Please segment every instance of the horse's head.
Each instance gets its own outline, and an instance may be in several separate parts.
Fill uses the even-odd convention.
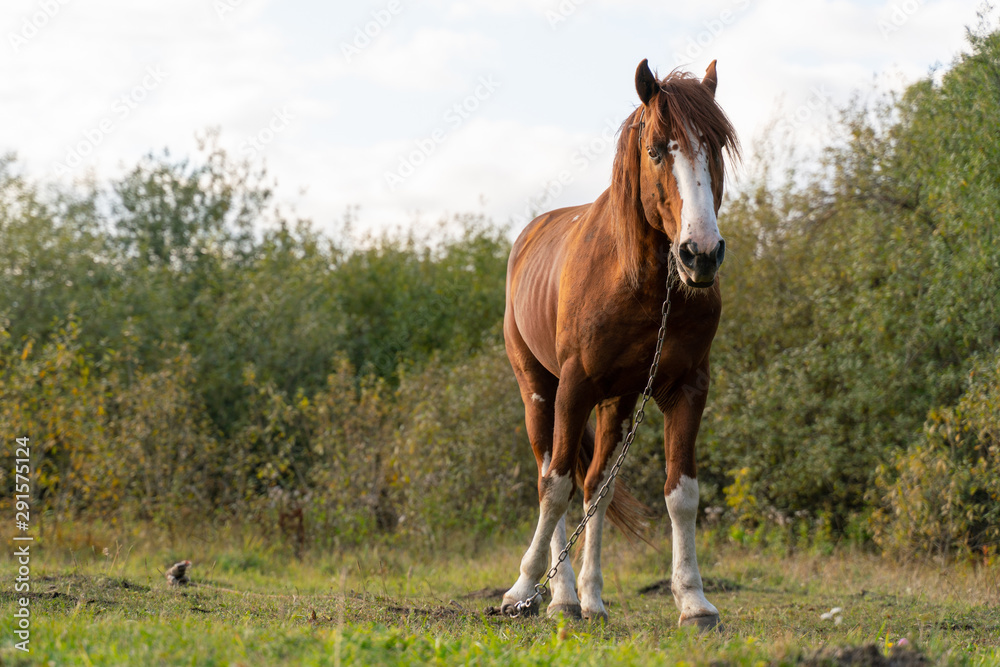
[[[709,287],[715,283],[716,273],[725,256],[725,242],[719,232],[717,215],[722,199],[724,175],[723,150],[738,156],[737,139],[732,125],[715,100],[717,81],[715,61],[709,66],[703,79],[676,72],[658,81],[644,59],[637,68],[635,82],[642,105],[631,115],[622,131],[615,168],[615,179],[620,184],[628,183],[622,199],[630,198],[635,215],[666,235],[670,240],[680,279],[690,287]],[[632,247],[633,254],[641,249]]]

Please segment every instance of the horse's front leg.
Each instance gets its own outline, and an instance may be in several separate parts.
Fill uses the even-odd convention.
[[[593,457],[584,482],[584,509],[585,515],[596,502],[596,508],[586,527],[581,570],[579,580],[579,588],[583,618],[607,620],[608,616],[602,599],[603,579],[601,564],[602,538],[606,511],[614,495],[614,480],[609,484],[607,494],[598,502],[599,493],[608,477],[608,473],[614,459],[619,455],[624,436],[623,425],[627,427],[637,399],[636,394],[604,401],[597,406],[597,429]]]
[[[671,590],[680,613],[679,626],[692,625],[705,630],[719,624],[719,612],[705,597],[696,554],[695,532],[699,495],[695,458],[695,444],[707,396],[708,374],[708,359],[700,367],[693,370],[676,391],[667,396],[657,397],[657,402],[665,417],[665,447],[667,463],[667,478],[664,489],[666,503],[672,526],[672,567]]]
[[[586,425],[586,421],[594,405],[583,379],[582,368],[572,362],[563,368],[555,398],[554,433],[551,459],[544,473],[539,480],[539,493],[540,515],[532,540],[521,562],[519,579],[503,597],[501,612],[507,614],[514,612],[516,603],[533,595],[535,586],[547,571],[547,549],[553,542],[553,535],[565,514],[575,486],[574,471],[579,453],[580,440]],[[538,601],[533,604],[533,611],[537,613]],[[566,566],[565,561],[559,570]]]

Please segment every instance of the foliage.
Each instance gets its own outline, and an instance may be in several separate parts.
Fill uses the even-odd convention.
[[[35,474],[35,491],[54,515],[56,523],[71,517],[77,508],[105,501],[115,501],[118,490],[103,477],[103,459],[96,450],[96,444],[102,441],[102,418],[106,413],[106,398],[99,379],[92,377],[93,363],[75,343],[76,327],[72,322],[59,330],[51,341],[36,352],[32,340],[21,347],[13,345],[8,335],[3,338],[3,363],[0,367],[0,427],[11,437],[30,437],[31,467]],[[4,497],[13,498],[6,490],[14,488],[12,470],[3,470],[0,474],[4,483]],[[35,505],[36,516],[43,509]]]
[[[492,537],[533,514],[537,500],[536,465],[525,432],[519,392],[502,346],[497,345],[466,361],[446,366],[436,359],[419,374],[407,374],[402,378],[396,402],[405,417],[396,442],[393,478],[407,487],[406,501],[401,505],[401,518],[416,525],[421,536],[431,544],[442,544],[457,531]]]
[[[402,535],[439,545],[464,528],[474,540],[524,523],[536,515],[535,466],[524,435],[522,405],[500,342],[509,230],[477,216],[458,216],[429,232],[355,238],[350,210],[339,233],[321,233],[308,221],[287,219],[273,202],[267,173],[229,157],[209,134],[195,160],[149,154],[116,183],[70,190],[34,185],[20,174],[14,157],[0,158],[0,429],[33,438],[36,512],[55,521],[144,521],[177,532],[198,521],[214,527],[248,522],[266,539],[295,549],[343,547],[381,535]],[[713,349],[713,382],[699,442],[700,489],[709,520],[728,520],[734,541],[831,544],[840,537],[901,551],[994,548],[997,518],[995,429],[995,374],[989,360],[1000,345],[1000,180],[1000,140],[1000,32],[972,30],[969,47],[948,70],[870,103],[856,102],[844,110],[817,167],[777,175],[767,156],[721,216],[730,252],[723,274],[724,316]],[[638,498],[663,514],[662,415],[652,415],[642,426],[622,474]],[[0,469],[0,507],[10,502],[11,473]]]
[[[924,431],[924,439],[897,456],[893,466],[881,466],[877,472],[875,495],[881,506],[873,515],[874,539],[884,550],[909,555],[915,553],[944,555],[958,548],[968,554],[986,555],[995,554],[1000,543],[1000,353],[1000,349],[992,357],[977,364],[971,372],[966,392],[954,407],[931,410]]]
[[[191,357],[181,349],[153,373],[132,366],[129,372],[108,369],[113,359],[94,360],[79,346],[79,328],[72,321],[38,351],[31,340],[17,351],[6,338],[3,348],[6,363],[0,371],[0,426],[6,432],[30,437],[35,490],[42,504],[35,512],[51,511],[56,526],[82,515],[145,520],[175,527],[199,518],[221,493],[215,473],[221,466],[220,448],[195,393]],[[5,473],[4,483],[12,482]]]
[[[397,414],[397,389],[426,408],[427,388],[399,387],[402,369],[414,366],[413,381],[425,380],[420,364],[443,377],[488,345],[492,379],[498,377],[497,322],[503,309],[503,271],[509,246],[505,232],[471,215],[457,218],[432,236],[332,241],[303,221],[288,223],[272,206],[264,175],[231,160],[208,139],[201,162],[149,155],[109,189],[43,193],[17,173],[14,158],[0,160],[0,249],[7,279],[0,291],[0,395],[4,400],[0,416],[5,431],[33,438],[39,514],[53,513],[55,526],[74,517],[100,516],[116,520],[145,520],[176,529],[197,521],[252,520],[278,539],[313,543],[353,542],[396,527],[403,506],[413,505],[398,482],[401,425],[422,417]],[[502,420],[478,435],[511,442],[510,405]],[[482,407],[491,406],[490,388],[479,383]],[[484,467],[496,457],[464,454]],[[0,485],[7,490],[14,480],[3,470]],[[442,415],[437,420],[450,429],[455,419]],[[408,464],[420,460],[412,441]],[[439,494],[426,507],[443,507]],[[431,530],[414,518],[413,530]]]
[[[868,510],[865,499],[878,467],[913,442],[929,409],[954,402],[974,354],[993,349],[1000,338],[1000,245],[996,244],[1000,203],[1000,145],[995,134],[1000,113],[1000,33],[972,37],[971,53],[961,56],[937,84],[931,77],[910,87],[899,99],[846,109],[838,125],[844,139],[828,148],[821,169],[813,174],[791,173],[780,188],[765,168],[755,185],[738,194],[724,215],[734,257],[726,263],[724,316],[713,352],[715,391],[703,426],[702,471],[717,490],[727,486],[728,471],[748,470],[742,480],[758,503],[758,520],[803,512],[828,515],[841,532]]]

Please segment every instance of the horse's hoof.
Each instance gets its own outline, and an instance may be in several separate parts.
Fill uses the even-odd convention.
[[[550,604],[547,609],[547,617],[552,618],[557,617],[561,612],[566,619],[581,619],[582,615],[581,606],[578,604]]]
[[[682,618],[679,621],[679,627],[696,627],[698,631],[703,633],[714,629],[721,630],[720,619],[719,615],[715,614]]]
[[[608,613],[604,610],[583,610],[582,615],[583,619],[594,623],[602,623],[607,624],[609,619]]]
[[[537,602],[529,605],[519,611],[517,609],[517,602],[512,603],[504,602],[501,606],[500,611],[502,615],[514,618],[519,617],[523,617],[538,616],[539,612],[539,606]]]

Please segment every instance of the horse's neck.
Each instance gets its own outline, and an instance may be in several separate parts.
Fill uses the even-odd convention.
[[[640,235],[642,240],[639,246],[639,289],[644,291],[651,287],[657,288],[657,292],[662,288],[669,273],[668,267],[671,251],[671,241],[665,233],[653,227],[643,214],[641,221],[641,228]]]

